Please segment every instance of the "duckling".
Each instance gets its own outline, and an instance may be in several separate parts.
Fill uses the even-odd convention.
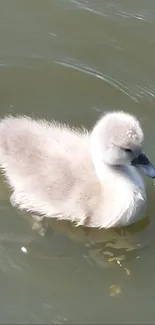
[[[128,113],[118,111],[106,113],[97,121],[92,130],[78,129],[53,121],[49,122],[42,119],[35,119],[25,116],[6,116],[0,122],[0,165],[8,184],[12,190],[11,203],[20,209],[25,210],[40,218],[53,218],[69,220],[77,226],[81,225],[88,227],[105,228],[126,226],[137,221],[142,217],[146,207],[146,200],[145,186],[140,171],[144,172],[150,177],[155,178],[155,168],[142,151],[143,141],[143,131],[137,118]]]

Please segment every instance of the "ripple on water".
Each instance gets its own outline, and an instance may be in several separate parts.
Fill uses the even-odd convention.
[[[72,62],[66,60],[62,61],[62,60],[60,61],[54,61],[55,64],[58,64],[66,68],[68,68],[73,69],[86,74],[94,77],[103,81],[107,83],[118,90],[123,93],[131,99],[136,102],[138,102],[138,99],[131,94],[130,91],[129,87],[126,84],[119,81],[103,73],[84,65],[75,63],[73,65]]]

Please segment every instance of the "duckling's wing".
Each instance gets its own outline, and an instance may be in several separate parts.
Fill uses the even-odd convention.
[[[0,122],[0,164],[3,169],[9,184],[14,190],[17,203],[23,208],[33,211],[37,211],[41,213],[50,214],[58,213],[58,207],[60,207],[60,211],[65,211],[64,204],[62,209],[62,202],[66,200],[75,187],[76,191],[80,192],[81,185],[84,181],[84,174],[88,172],[84,162],[89,154],[87,138],[85,134],[81,135],[66,128],[48,125],[44,122],[33,121],[32,119],[22,117],[18,118],[9,117]],[[66,211],[70,208],[67,203]]]

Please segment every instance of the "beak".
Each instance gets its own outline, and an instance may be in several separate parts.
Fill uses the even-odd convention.
[[[153,166],[149,160],[145,155],[144,153],[140,154],[139,155],[139,156],[133,159],[131,163],[133,166],[137,167],[142,171],[148,175],[149,177],[154,178],[155,178],[155,166]]]

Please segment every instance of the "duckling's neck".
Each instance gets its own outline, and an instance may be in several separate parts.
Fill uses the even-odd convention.
[[[102,151],[94,133],[91,138],[90,149],[93,163],[96,174],[101,186],[102,200],[101,200],[104,204],[101,203],[101,210],[100,212],[102,216],[106,216],[102,222],[105,228],[112,227],[118,227],[130,224],[136,221],[141,218],[146,206],[146,197],[144,184],[142,179],[136,168],[133,166],[112,165],[108,164]],[[112,212],[109,207],[112,206]]]
[[[135,186],[140,188],[140,190],[144,191],[145,189],[143,181],[140,175],[137,170],[134,166],[120,165],[112,165],[107,163],[103,158],[102,152],[98,146],[99,145],[93,145],[91,148],[91,154],[96,174],[102,186],[107,180],[108,183],[112,182],[113,186],[115,186],[115,180],[117,183],[117,185],[121,183],[122,184],[126,183],[129,187],[130,186],[132,190]]]
[[[130,224],[136,221],[141,218],[146,206],[145,202],[146,198],[145,189],[143,181],[141,177],[137,171],[133,166],[119,166],[109,165],[103,161],[98,159],[98,157],[93,156],[93,161],[97,177],[101,185],[104,203],[101,207],[101,214],[106,217],[102,222],[105,228],[114,227],[119,227]],[[112,208],[113,213],[111,213],[111,209],[109,209],[109,204]]]
[[[100,160],[98,156],[97,155],[92,157],[93,162],[96,174],[101,184],[105,184],[104,183],[107,179],[109,182],[114,180],[114,174],[118,176],[121,175],[122,171],[121,166],[118,166],[110,165],[105,162]]]
[[[116,165],[112,165],[106,163],[106,162],[99,160],[96,156],[93,160],[94,165],[96,174],[101,184],[102,185],[105,181],[112,182],[113,186],[115,186],[115,181],[117,181],[117,186],[119,182],[120,183],[124,183],[129,184],[127,185],[132,187],[130,188],[138,187],[142,190],[144,190],[144,184],[142,179],[136,168],[132,166]]]

